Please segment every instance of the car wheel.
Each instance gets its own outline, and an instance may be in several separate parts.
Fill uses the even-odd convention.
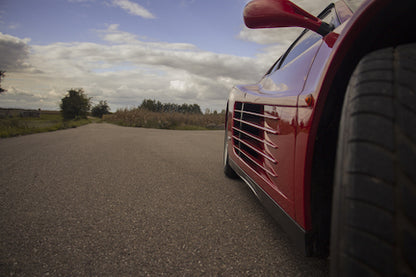
[[[413,276],[416,272],[416,60],[416,43],[383,49],[369,54],[362,59],[351,77],[346,94],[341,118],[338,144],[333,201],[331,231],[331,276]]]

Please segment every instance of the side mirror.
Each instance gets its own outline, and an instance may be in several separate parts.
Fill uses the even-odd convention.
[[[253,0],[247,4],[244,10],[244,20],[247,27],[255,29],[258,28],[291,27],[301,27],[309,29],[318,33],[323,36],[327,35],[334,27],[322,21],[318,18],[310,14],[288,0]]]

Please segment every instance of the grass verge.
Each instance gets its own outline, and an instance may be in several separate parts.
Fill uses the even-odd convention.
[[[64,121],[59,113],[42,113],[39,118],[24,117],[20,117],[16,116],[7,118],[0,118],[0,138],[4,138],[17,136],[37,133],[54,131],[63,129],[74,128],[91,123],[93,121],[90,119],[85,119]]]

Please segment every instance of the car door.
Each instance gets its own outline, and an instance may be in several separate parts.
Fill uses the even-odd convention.
[[[257,85],[240,87],[240,91],[247,92],[245,99],[248,103],[237,103],[237,117],[246,114],[248,120],[254,120],[255,114],[262,114],[261,120],[264,128],[256,131],[256,136],[261,135],[265,143],[258,148],[262,154],[253,153],[254,162],[246,158],[246,164],[254,170],[257,176],[256,181],[270,197],[293,218],[296,218],[295,205],[295,188],[294,184],[296,141],[297,132],[298,98],[303,91],[310,69],[315,57],[323,42],[322,36],[306,29],[267,73]],[[321,17],[332,16],[330,21],[335,22],[336,15],[331,4],[323,13]],[[244,146],[239,142],[243,147],[242,151],[245,151]]]

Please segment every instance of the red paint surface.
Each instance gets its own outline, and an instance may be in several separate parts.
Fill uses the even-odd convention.
[[[336,2],[336,11],[341,24],[329,34],[320,40],[286,66],[265,77],[257,84],[245,86],[237,86],[230,92],[228,111],[228,136],[232,135],[232,122],[234,102],[253,103],[265,105],[264,113],[274,115],[280,118],[277,124],[270,125],[266,119],[264,124],[279,131],[279,135],[271,135],[265,134],[265,138],[277,146],[277,149],[265,145],[263,150],[277,158],[277,164],[271,163],[267,160],[263,161],[263,166],[277,173],[277,177],[254,170],[234,152],[232,143],[230,143],[228,151],[230,158],[256,182],[291,217],[306,231],[311,228],[310,193],[310,187],[311,165],[315,138],[320,116],[327,94],[336,71],[340,65],[345,54],[359,32],[358,24],[365,24],[367,17],[373,13],[378,4],[387,2],[383,0],[371,1],[369,0],[353,15],[344,2]],[[314,104],[309,106],[305,101],[307,95],[313,96]],[[259,4],[263,1],[255,1]]]

